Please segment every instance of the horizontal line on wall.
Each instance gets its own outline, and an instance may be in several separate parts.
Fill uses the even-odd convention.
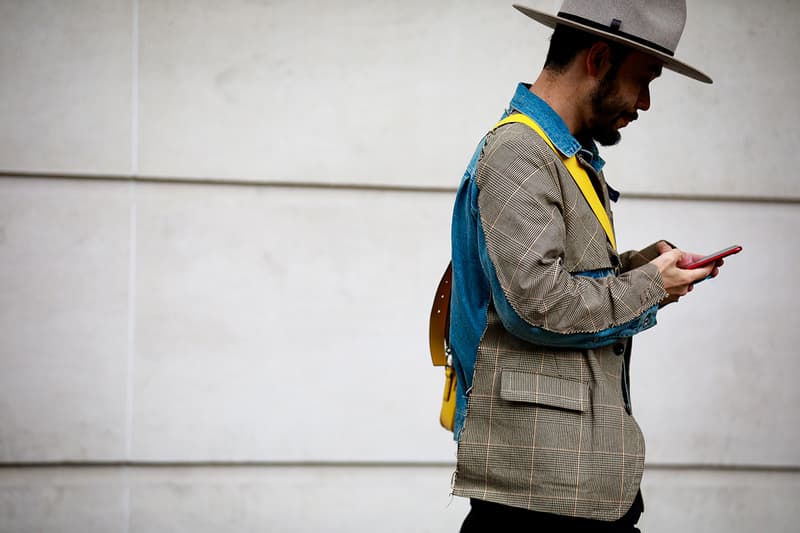
[[[622,192],[621,197],[626,199],[653,200],[691,201],[696,202],[735,203],[793,204],[800,204],[800,198],[784,197],[763,197],[733,196],[700,194],[692,195],[688,194],[666,193],[636,193],[638,192],[626,193]]]
[[[350,461],[334,462],[317,461],[301,462],[246,461],[92,461],[80,462],[76,461],[52,462],[45,461],[41,462],[0,462],[0,470],[6,469],[91,468],[268,468],[355,468],[363,469],[380,468],[453,468],[456,464],[445,462],[356,462]],[[800,474],[800,466],[794,465],[711,464],[693,463],[676,464],[666,463],[645,463],[645,470],[674,471],[744,472],[763,473],[787,473]]]
[[[264,180],[244,180],[213,178],[187,178],[148,176],[100,175],[82,175],[72,174],[17,172],[0,170],[0,178],[27,178],[73,180],[155,183],[172,184],[263,187],[305,189],[374,191],[382,192],[429,193],[440,193],[455,194],[457,187],[425,186],[412,186],[369,184],[276,181]],[[790,204],[800,204],[800,197],[732,196],[726,195],[659,193],[623,193],[624,198],[644,200],[663,200],[736,203]]]
[[[163,184],[225,186],[240,187],[259,187],[301,189],[350,190],[397,192],[455,193],[456,187],[433,187],[388,185],[372,184],[354,184],[334,182],[301,182],[211,178],[188,178],[145,176],[82,175],[16,172],[0,171],[0,178],[29,178],[71,180],[124,182],[131,182]]]

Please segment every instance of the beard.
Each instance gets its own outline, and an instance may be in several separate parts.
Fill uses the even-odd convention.
[[[617,95],[616,78],[615,68],[608,72],[592,95],[591,101],[593,117],[585,133],[602,146],[611,146],[616,144],[622,139],[617,124],[622,118],[630,122],[637,118],[639,114],[629,112],[630,107]]]

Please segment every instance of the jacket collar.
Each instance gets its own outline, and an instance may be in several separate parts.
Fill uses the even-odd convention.
[[[574,156],[580,152],[584,159],[599,173],[606,162],[600,157],[597,146],[593,141],[589,141],[587,145],[582,145],[571,133],[561,117],[543,100],[529,90],[531,85],[524,83],[519,83],[510,104],[510,112],[520,112],[532,118],[540,125],[556,148],[567,158]]]

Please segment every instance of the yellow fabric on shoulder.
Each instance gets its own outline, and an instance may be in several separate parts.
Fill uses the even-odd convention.
[[[587,202],[604,230],[612,247],[616,250],[616,240],[610,220],[606,211],[596,192],[586,171],[579,163],[576,156],[566,158],[558,151],[542,128],[531,118],[523,114],[515,113],[499,121],[492,129],[492,131],[503,125],[511,123],[521,123],[526,125],[536,132],[560,158],[578,186]]]

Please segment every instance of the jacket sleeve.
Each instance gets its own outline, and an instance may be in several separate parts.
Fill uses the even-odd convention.
[[[610,344],[653,326],[659,302],[666,296],[658,269],[648,263],[618,275],[590,276],[571,273],[564,266],[566,231],[563,211],[576,208],[564,205],[552,151],[531,149],[530,140],[523,142],[510,137],[487,148],[478,168],[478,232],[481,243],[481,264],[490,285],[493,302],[506,330],[527,341],[550,346],[588,348]]]
[[[677,247],[669,241],[663,240],[652,244],[644,249],[636,251],[629,251],[620,255],[621,272],[626,272],[633,269],[641,267],[656,258],[659,254],[657,247],[658,242],[664,242],[672,248]],[[659,309],[667,305],[678,301],[680,297],[668,295],[659,302]]]
[[[673,244],[665,240],[661,240],[654,243],[641,250],[628,251],[620,254],[620,266],[621,272],[626,272],[643,266],[658,257],[659,255],[657,248],[658,242],[664,242],[672,248],[676,248]]]

